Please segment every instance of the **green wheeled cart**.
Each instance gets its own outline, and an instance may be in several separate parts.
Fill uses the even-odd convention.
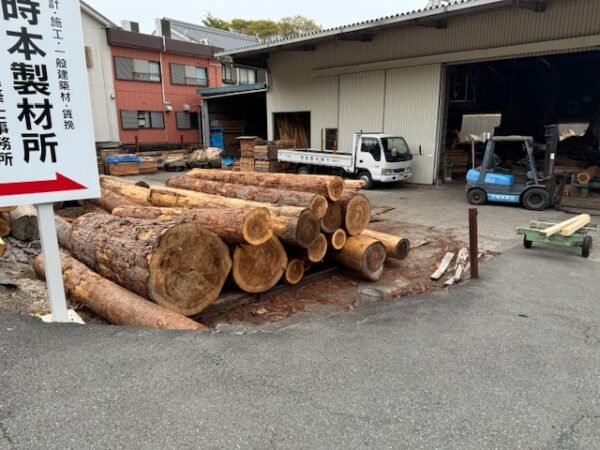
[[[598,225],[589,225],[581,229],[571,236],[566,237],[558,233],[548,237],[542,236],[541,231],[559,223],[560,222],[547,222],[533,221],[528,228],[517,228],[517,234],[522,235],[525,248],[529,249],[532,248],[534,242],[547,244],[566,247],[579,247],[584,258],[589,257],[592,249],[593,241],[592,236],[589,234],[597,231]]]

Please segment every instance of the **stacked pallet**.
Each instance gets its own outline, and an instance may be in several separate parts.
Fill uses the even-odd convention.
[[[258,137],[254,136],[242,136],[237,138],[240,144],[240,151],[241,155],[240,164],[240,172],[255,172],[255,149],[257,144],[261,141]]]
[[[340,177],[229,172],[195,169],[185,176],[176,176],[169,179],[166,187],[142,187],[111,177],[101,177],[102,198],[90,201],[94,207],[104,210],[79,217],[71,224],[57,218],[59,242],[68,251],[63,256],[63,275],[67,292],[112,323],[167,328],[200,329],[202,325],[186,317],[198,315],[219,296],[227,279],[231,279],[240,290],[253,294],[266,292],[279,283],[297,284],[302,280],[306,267],[330,259],[358,273],[368,280],[379,280],[387,257],[403,259],[408,255],[409,245],[406,239],[366,230],[371,216],[371,204],[360,192],[357,183],[345,183]],[[40,276],[44,275],[43,261],[38,258],[34,267]]]
[[[261,173],[276,173],[282,171],[281,163],[278,162],[278,146],[275,144],[267,144],[263,145],[257,145],[254,151],[255,167],[255,171]]]

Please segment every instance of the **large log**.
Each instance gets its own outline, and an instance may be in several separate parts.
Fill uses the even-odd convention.
[[[190,190],[207,194],[273,204],[276,205],[288,205],[311,209],[317,218],[321,218],[325,215],[328,205],[327,199],[321,195],[312,193],[279,189],[273,189],[242,184],[225,183],[205,180],[188,176],[176,176],[168,179],[166,183],[167,187]]]
[[[286,269],[285,276],[285,282],[290,285],[297,285],[301,281],[304,276],[305,270],[305,262],[301,259],[294,258],[290,260]]]
[[[349,235],[354,236],[359,234],[366,229],[371,219],[371,205],[368,198],[361,194],[357,194],[354,190],[346,189],[340,202],[342,207],[343,219],[343,224]]]
[[[578,183],[583,184],[589,184],[593,179],[599,175],[600,175],[600,167],[598,166],[592,166],[582,171],[577,174],[577,179]]]
[[[266,292],[277,284],[283,276],[288,264],[288,258],[285,249],[277,237],[274,237],[266,243],[259,246],[241,245],[235,248],[233,259],[233,268],[232,273],[233,279],[239,288],[248,293],[253,293],[253,294]]]
[[[327,239],[325,235],[321,233],[318,238],[313,245],[306,249],[302,248],[297,248],[293,250],[296,256],[300,259],[314,263],[318,263],[324,260],[327,253],[328,247],[328,243]]]
[[[386,250],[384,245],[379,241],[371,239],[365,236],[350,236],[342,250],[332,252],[335,260],[347,267],[359,273],[368,280],[375,281],[379,280],[383,272],[386,255]]]
[[[386,249],[387,256],[393,258],[401,260],[405,259],[409,255],[410,249],[410,241],[405,238],[367,229],[360,234],[362,235],[379,241],[383,243]]]
[[[70,230],[66,230],[63,221],[57,220],[58,236],[62,244],[83,263],[103,276],[136,293],[168,309],[187,316],[196,315],[217,298],[231,269],[231,261],[229,249],[217,236],[193,223],[176,223],[124,218],[103,214],[87,214],[74,221]]]
[[[328,234],[332,234],[343,225],[343,216],[342,205],[337,202],[330,202],[327,209],[325,214],[321,220],[321,227],[322,231]]]
[[[292,206],[280,206],[263,203],[217,196],[186,190],[152,187],[150,191],[149,200],[154,206],[163,207],[200,208],[248,208],[265,207],[272,213],[271,227],[275,235],[287,244],[296,245],[306,248],[313,244],[318,237],[320,230],[320,225],[319,221],[310,209],[305,209]]]
[[[21,241],[31,241],[39,239],[39,232],[36,208],[30,205],[23,205],[18,207],[9,213],[10,217],[10,224],[12,236]]]
[[[64,252],[61,252],[61,260],[63,279],[66,293],[74,300],[83,303],[98,315],[114,325],[130,326],[177,330],[199,330],[206,329],[205,326],[184,316],[164,308],[141,297],[123,288],[92,271],[86,266]],[[45,279],[45,271],[42,254],[34,260],[33,266],[36,273],[41,279]]]
[[[344,180],[345,188],[348,189],[355,190],[359,190],[363,188],[364,184],[365,183],[361,180]]]
[[[193,177],[210,181],[238,184],[244,184],[267,188],[286,189],[313,193],[322,195],[333,201],[340,201],[344,188],[344,181],[341,177],[333,176],[322,176],[268,173],[236,172],[226,172],[219,170],[199,169],[195,169],[187,174]]]
[[[0,213],[0,237],[5,237],[9,235],[11,230],[10,219],[10,217],[8,213]]]
[[[271,216],[268,210],[264,208],[232,209],[193,209],[146,207],[136,206],[134,207],[118,207],[113,210],[113,215],[120,217],[128,217],[142,219],[165,221],[193,222],[214,233],[226,242],[233,244],[240,244],[261,245],[268,241],[273,235],[271,228]]]
[[[101,188],[101,197],[96,199],[89,199],[82,202],[82,206],[94,205],[92,206],[98,207],[112,213],[113,210],[118,207],[130,207],[139,206],[139,204],[133,201],[122,195],[105,188]]]
[[[149,189],[112,177],[106,176],[100,176],[100,183],[102,188],[114,192],[123,196],[135,203],[146,206],[150,206],[148,199]]]

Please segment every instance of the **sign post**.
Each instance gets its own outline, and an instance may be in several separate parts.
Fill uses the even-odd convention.
[[[100,197],[100,193],[85,60],[80,8],[79,0],[0,0],[0,119],[0,206],[36,204],[50,302],[54,321],[68,321],[54,217],[53,202]]]

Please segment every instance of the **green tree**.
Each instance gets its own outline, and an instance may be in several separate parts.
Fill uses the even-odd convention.
[[[202,24],[208,27],[224,30],[230,30],[230,25],[228,22],[214,16],[209,12],[207,12],[202,20]]]
[[[279,35],[283,38],[287,38],[298,35],[303,34],[321,31],[322,27],[313,20],[296,14],[295,16],[285,17],[279,21]]]

